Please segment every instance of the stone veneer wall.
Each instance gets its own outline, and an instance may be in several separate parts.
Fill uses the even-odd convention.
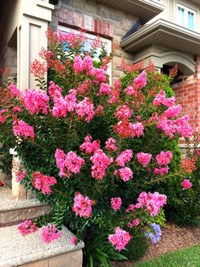
[[[190,122],[192,126],[195,131],[200,131],[200,57],[198,57],[196,61],[196,74],[189,76],[185,78],[180,82],[173,85],[172,86],[173,90],[174,90],[177,102],[182,105],[182,110],[180,116],[184,115],[189,114],[190,118]]]
[[[126,34],[129,29],[138,21],[138,18],[131,15],[112,8],[106,6],[101,4],[97,4],[95,0],[62,0],[62,6],[57,10],[53,11],[52,21],[49,26],[55,31],[59,25],[65,26],[77,29],[83,27],[90,33],[112,40],[112,42],[120,42],[122,37]],[[120,66],[121,60],[125,59],[126,63],[130,64],[133,60],[133,54],[128,53],[124,52],[120,47],[116,52],[112,62],[112,79],[113,81],[117,78],[123,75]]]

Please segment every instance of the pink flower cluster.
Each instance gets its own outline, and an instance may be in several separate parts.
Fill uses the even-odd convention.
[[[120,251],[125,248],[125,247],[131,239],[132,236],[127,232],[124,230],[123,230],[119,227],[118,226],[115,230],[115,234],[111,235],[108,236],[108,240],[112,243],[113,246],[116,246],[116,250],[119,250]]]
[[[50,83],[50,86],[48,88],[49,94],[52,98],[57,97],[58,97],[58,98],[62,96],[62,89],[52,81],[48,82]]]
[[[40,228],[36,227],[35,223],[30,220],[26,220],[18,226],[18,229],[20,233],[24,236],[29,234],[34,233],[37,231],[38,231],[38,229]]]
[[[21,94],[20,90],[16,88],[16,87],[12,82],[8,87],[8,88],[12,93],[14,96],[19,97],[21,96]]]
[[[132,178],[133,178],[133,173],[131,169],[127,167],[123,168],[120,168],[119,170],[120,178],[125,182],[126,182]]]
[[[106,144],[105,148],[110,151],[114,151],[113,152],[117,150],[117,146],[115,145],[116,141],[116,140],[110,137],[106,142]]]
[[[69,94],[65,96],[65,98],[64,99],[62,95],[58,97],[54,96],[54,98],[53,99],[55,104],[54,105],[52,112],[54,117],[61,118],[61,117],[65,117],[67,116],[67,112],[72,112],[75,110],[76,106],[76,102],[77,100],[76,95],[77,91],[75,89],[71,89],[70,91],[69,89]],[[59,92],[58,90],[57,93]]]
[[[111,202],[112,210],[113,208],[116,212],[116,210],[120,210],[122,203],[122,202],[120,197],[115,197],[117,198],[113,198],[112,197]]]
[[[92,118],[93,118],[95,114],[94,110],[94,106],[91,102],[89,98],[85,97],[87,98],[84,98],[84,100],[79,102],[76,107],[76,113],[81,117],[85,117],[85,120],[88,124]]]
[[[47,91],[38,90],[32,89],[34,90],[28,90],[26,89],[23,94],[23,98],[24,104],[26,108],[29,112],[31,114],[39,113],[40,111],[46,115],[49,108],[49,97],[46,92]]]
[[[150,153],[147,153],[141,152],[137,154],[137,158],[139,162],[144,166],[142,167],[146,167],[150,161],[152,156]]]
[[[156,97],[153,102],[153,105],[158,106],[160,106],[162,104],[168,107],[174,106],[175,102],[175,98],[174,96],[167,99],[166,96],[165,91],[161,90],[159,93],[159,94],[156,95]]]
[[[168,152],[161,151],[160,154],[159,154],[156,156],[156,160],[159,166],[166,165],[168,165],[170,163],[173,156],[172,152],[170,151],[166,151]]]
[[[140,221],[138,218],[133,220],[131,221],[133,222],[130,222],[126,225],[131,228],[135,226],[139,225]]]
[[[178,116],[178,115],[180,112],[182,108],[180,104],[176,106],[172,106],[170,107],[166,110],[165,110],[164,114],[165,113],[166,118],[170,118],[173,119]]]
[[[173,121],[162,116],[157,123],[157,127],[165,132],[165,134],[171,137],[171,138],[173,137],[175,132],[177,131],[177,133],[184,137],[191,137],[193,134],[193,130],[189,124],[188,123],[189,117],[187,114],[186,116],[176,119],[178,120]]]
[[[87,195],[84,199],[84,196],[78,192],[77,192],[74,199],[74,204],[72,208],[73,211],[77,213],[75,214],[78,215],[81,217],[91,217],[92,209],[93,204],[94,206],[95,201],[89,199],[89,198]]]
[[[13,128],[14,134],[15,136],[19,136],[27,138],[29,137],[33,139],[34,139],[34,128],[23,121],[14,121],[13,124],[14,125]]]
[[[134,124],[131,123],[127,120],[122,120],[124,121],[119,121],[113,128],[116,134],[124,138],[128,138],[129,137],[134,138],[136,135],[138,138],[143,134],[143,130],[144,128],[142,124],[138,122]]]
[[[22,173],[19,171],[17,171],[16,174],[16,181],[18,182],[22,181],[27,174],[26,170],[25,172],[24,170]]]
[[[85,160],[79,157],[72,151],[71,151],[66,155],[62,150],[58,149],[57,149],[55,153],[56,163],[60,170],[60,174],[59,172],[60,177],[65,176],[69,178],[74,172],[76,174],[79,173],[82,166],[83,165],[85,164]]]
[[[48,226],[50,227],[44,226],[46,227],[42,228],[41,235],[41,239],[48,244],[53,241],[61,237],[61,232],[57,230],[54,224],[52,225]]]
[[[188,138],[192,136],[193,134],[193,130],[189,124],[188,125],[189,115],[187,115],[181,118],[179,118],[175,121],[174,122],[176,125],[176,129],[178,134],[182,135],[184,137],[188,137]]]
[[[132,112],[129,106],[127,105],[123,105],[119,107],[116,109],[115,117],[120,120],[121,119],[127,119],[131,117],[132,113]]]
[[[142,71],[138,77],[134,79],[134,86],[137,86],[135,87],[140,89],[143,88],[146,84],[146,72],[144,71]]]
[[[125,164],[131,160],[133,156],[133,154],[132,150],[128,149],[130,150],[126,150],[122,152],[121,153],[116,159],[115,162],[116,162],[118,166],[125,167]]]
[[[73,236],[70,240],[70,244],[73,245],[75,245],[78,241],[77,237],[75,236]]]
[[[164,176],[165,173],[168,173],[169,169],[169,167],[167,166],[163,167],[155,168],[154,170],[154,174],[157,175]]]
[[[108,158],[104,152],[100,149],[95,152],[95,153],[90,159],[94,165],[92,167],[92,173],[91,171],[92,177],[93,177],[98,180],[102,180],[103,178],[106,174],[105,172],[107,168],[113,160],[112,158],[110,159]]]
[[[167,199],[166,195],[162,195],[157,192],[153,193],[154,194],[150,193],[142,192],[139,196],[138,201],[140,205],[141,203],[143,207],[144,205],[150,212],[152,217],[157,215],[160,210],[161,207],[165,204],[166,204]]]
[[[110,95],[112,91],[109,84],[107,83],[101,83],[99,93],[97,93],[97,96],[104,95],[102,96],[109,95]]]
[[[39,190],[42,190],[42,193],[45,194],[45,193],[50,195],[52,192],[50,188],[50,186],[51,186],[57,183],[57,180],[53,177],[48,176],[41,174],[43,173],[37,172],[33,172],[32,177],[32,183],[35,188]]]
[[[184,189],[190,189],[188,188],[192,187],[192,183],[189,183],[191,182],[187,179],[183,179],[185,180],[180,184],[182,185]]]
[[[93,154],[98,150],[100,149],[100,140],[96,140],[92,142],[91,143],[92,137],[92,136],[88,134],[85,138],[85,142],[80,146],[80,149],[85,151],[86,154]]]
[[[92,68],[93,68],[93,62],[92,58],[88,55],[82,60],[81,56],[79,55],[77,55],[74,59],[73,67],[76,73],[78,74],[82,72],[84,70],[88,70]]]

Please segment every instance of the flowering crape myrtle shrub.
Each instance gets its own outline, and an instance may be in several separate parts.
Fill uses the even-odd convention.
[[[109,232],[108,239],[117,250],[124,249],[127,243],[132,239],[126,228],[136,228],[147,232],[149,225],[155,223],[162,223],[164,219],[162,208],[167,201],[167,196],[156,191],[151,191],[152,185],[161,181],[167,181],[175,176],[184,177],[184,172],[174,173],[169,169],[174,157],[172,151],[167,149],[165,143],[171,140],[177,140],[180,136],[190,137],[193,131],[188,122],[189,116],[177,118],[182,106],[175,104],[175,97],[167,97],[165,90],[173,76],[163,79],[162,74],[156,73],[152,63],[144,70],[143,63],[128,67],[123,61],[122,66],[127,81],[123,83],[120,78],[114,82],[113,86],[109,86],[109,78],[106,71],[113,54],[105,58],[105,50],[98,38],[92,43],[90,52],[82,50],[86,39],[83,33],[76,35],[72,33],[65,34],[60,31],[54,33],[49,30],[48,35],[50,48],[47,52],[44,48],[40,53],[43,62],[36,60],[31,66],[31,71],[37,79],[39,89],[25,89],[22,93],[12,83],[7,87],[1,89],[0,127],[4,140],[8,145],[16,150],[23,163],[23,169],[17,173],[17,180],[36,194],[38,199],[51,205],[51,213],[41,217],[32,222],[27,220],[18,228],[23,235],[35,232],[40,226],[45,226],[42,231],[42,239],[48,243],[60,237],[60,231],[63,221],[77,235],[70,241],[74,244],[82,238],[87,241],[95,230]],[[93,57],[98,46],[102,46],[99,62],[94,62]],[[49,82],[46,84],[44,77],[48,70]]]

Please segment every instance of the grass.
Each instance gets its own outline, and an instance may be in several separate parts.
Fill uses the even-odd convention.
[[[157,267],[183,267],[187,266],[192,267],[200,267],[200,243],[197,245],[195,245],[185,249],[175,251],[158,257],[145,262],[137,263],[139,264],[134,265],[134,267],[150,267],[148,266]]]

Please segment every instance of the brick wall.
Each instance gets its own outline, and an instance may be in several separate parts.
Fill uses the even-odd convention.
[[[114,42],[120,42],[122,37],[126,34],[129,29],[137,22],[138,18],[128,14],[100,4],[98,4],[93,0],[63,0],[62,5],[60,9],[53,12],[53,19],[50,26],[53,30],[56,30],[58,25],[61,25],[69,27],[74,28],[84,27],[88,32],[106,38],[110,39]],[[129,64],[133,61],[133,55],[129,53],[124,52],[120,47],[116,52],[116,54],[112,62],[112,78],[113,80],[123,75],[123,73],[121,70],[120,65],[122,58]]]
[[[173,85],[172,87],[175,93],[176,99],[178,103],[182,105],[182,110],[180,116],[182,116],[189,113],[190,119],[189,123],[190,122],[195,131],[200,131],[200,56],[196,61],[196,74],[190,76],[185,78],[180,82]]]

